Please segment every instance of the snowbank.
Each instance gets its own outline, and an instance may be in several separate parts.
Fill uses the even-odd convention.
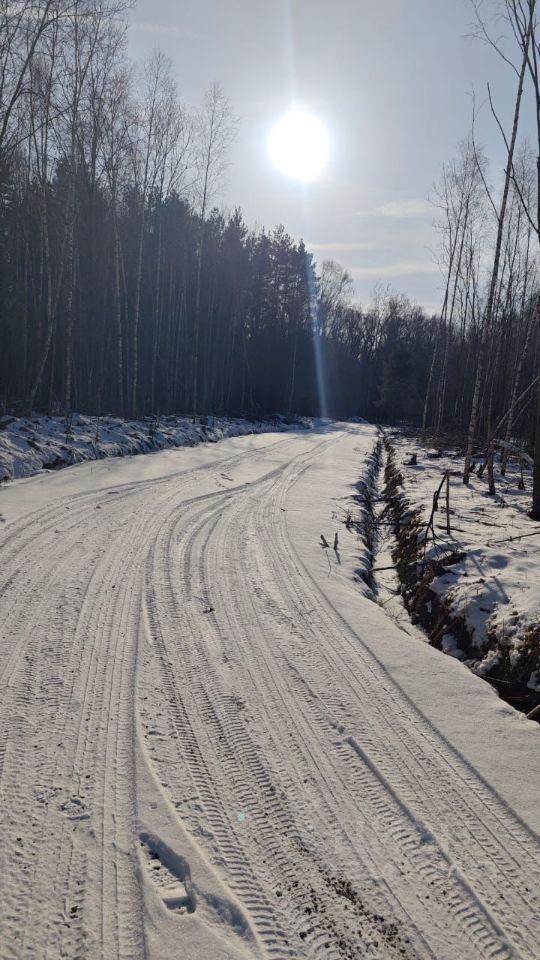
[[[308,419],[279,416],[257,421],[210,416],[197,418],[197,423],[188,417],[166,417],[129,420],[109,416],[99,417],[73,415],[71,419],[35,415],[27,418],[0,417],[0,482],[35,475],[43,469],[52,470],[86,461],[145,453],[152,451],[193,445],[203,442],[215,442],[224,438],[269,432],[282,432],[292,429],[310,429],[314,422]]]
[[[508,699],[529,706],[526,691],[537,691],[534,676],[540,666],[540,525],[532,523],[526,514],[530,508],[532,482],[529,468],[524,471],[523,484],[517,463],[510,460],[505,478],[500,475],[499,462],[495,464],[497,494],[489,496],[487,476],[473,473],[468,487],[462,484],[463,458],[454,453],[430,451],[413,440],[392,435],[403,480],[403,492],[413,507],[420,507],[426,523],[432,504],[433,495],[446,471],[450,474],[450,536],[446,531],[444,496],[435,515],[434,538],[429,537],[426,555],[427,561],[442,562],[442,571],[430,582],[430,589],[440,602],[440,611],[446,611],[442,636],[430,635],[431,642],[447,653],[462,660],[478,674],[501,683],[501,694],[509,693]],[[454,561],[445,564],[445,558],[453,554]],[[413,462],[409,454],[416,454],[418,462]]]

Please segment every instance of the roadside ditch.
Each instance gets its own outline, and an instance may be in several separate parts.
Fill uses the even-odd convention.
[[[407,497],[395,447],[389,437],[381,430],[368,460],[363,479],[357,485],[358,492],[354,499],[358,509],[348,513],[344,523],[357,531],[364,547],[363,563],[356,573],[369,588],[371,599],[383,607],[389,616],[409,635],[418,629],[431,645],[445,654],[455,656],[495,688],[500,697],[531,718],[540,721],[540,692],[530,689],[527,682],[539,663],[540,627],[524,628],[518,658],[494,627],[488,629],[485,643],[480,651],[464,618],[453,611],[450,590],[441,590],[440,578],[458,580],[467,554],[458,550],[433,545],[423,507],[416,505]],[[493,651],[493,665],[489,672],[476,670],[480,653],[483,660],[489,651]]]

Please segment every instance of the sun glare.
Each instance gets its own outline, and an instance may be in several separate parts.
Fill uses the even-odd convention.
[[[269,140],[270,155],[275,168],[290,178],[302,181],[313,181],[322,174],[327,164],[330,150],[330,143],[327,129],[319,118],[307,112],[297,109],[293,109],[279,119],[272,128]]]

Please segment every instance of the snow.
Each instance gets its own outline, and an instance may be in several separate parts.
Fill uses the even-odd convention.
[[[356,529],[344,526],[342,507],[353,507],[376,440],[376,430],[364,424],[319,425],[312,430],[236,437],[214,444],[84,464],[14,482],[1,489],[3,579],[0,614],[0,958],[57,957],[217,960],[249,958],[417,958],[540,957],[539,728],[500,700],[491,688],[453,657],[445,657],[391,619],[357,572],[369,559]]]
[[[461,659],[463,658],[463,653],[459,649],[456,638],[451,634],[444,633],[441,639],[441,645],[443,652],[451,656]]]
[[[201,442],[215,442],[224,438],[271,431],[280,431],[294,428],[309,428],[313,422],[307,418],[287,418],[280,415],[268,420],[235,419],[211,416],[197,419],[171,416],[128,421],[111,416],[95,417],[76,414],[70,418],[36,415],[26,418],[0,417],[0,481],[32,476],[44,469],[55,469],[90,460],[138,454],[172,447],[191,446]]]
[[[531,523],[527,516],[531,497],[530,469],[525,471],[525,490],[519,490],[519,468],[511,459],[505,478],[501,477],[496,463],[496,496],[489,496],[486,473],[480,478],[473,473],[468,487],[462,484],[463,459],[446,451],[441,457],[403,436],[393,436],[404,481],[404,495],[415,505],[423,505],[426,521],[431,507],[433,494],[446,470],[450,471],[451,536],[446,535],[443,501],[436,515],[436,543],[431,542],[427,556],[435,558],[453,550],[466,553],[463,562],[448,567],[445,575],[437,577],[430,585],[433,591],[446,599],[453,616],[463,618],[471,636],[475,654],[472,662],[476,671],[484,675],[497,663],[502,649],[508,650],[510,662],[517,663],[524,633],[529,628],[540,626],[540,525]],[[409,465],[410,452],[417,452],[418,462],[416,466]],[[494,649],[489,648],[494,637],[498,646]]]

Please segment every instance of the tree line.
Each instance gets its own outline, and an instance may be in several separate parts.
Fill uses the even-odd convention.
[[[483,16],[487,4],[476,4],[478,33],[502,55],[515,82],[515,110],[509,130],[500,121],[488,87],[489,103],[508,157],[500,189],[493,189],[488,161],[472,131],[443,170],[433,198],[437,214],[443,295],[439,314],[430,317],[401,294],[379,288],[367,309],[356,303],[351,278],[338,264],[328,260],[318,269],[303,243],[290,237],[284,228],[250,231],[238,209],[227,214],[215,207],[238,127],[230,103],[218,84],[210,85],[198,111],[183,105],[167,58],[157,51],[139,68],[127,59],[126,33],[131,0],[0,0],[0,406],[7,411],[108,412],[126,416],[175,413],[264,415],[275,411],[410,422],[437,436],[451,434],[466,441],[466,483],[477,451],[486,451],[495,436],[536,449],[534,512],[540,517],[540,416],[536,411],[540,346],[538,298],[538,150],[520,141],[519,128],[527,86],[532,84],[540,144],[540,105],[536,0],[501,0],[516,57],[492,39]]]
[[[490,471],[490,491],[494,493],[493,446],[501,437],[505,445],[515,438],[534,450],[532,519],[540,520],[540,294],[537,275],[540,233],[540,35],[537,0],[472,0],[478,39],[488,44],[504,62],[514,89],[514,111],[507,125],[500,117],[488,82],[486,100],[505,149],[505,165],[499,190],[490,185],[486,160],[476,141],[474,114],[471,133],[457,160],[444,169],[439,195],[442,214],[442,259],[446,272],[445,294],[433,352],[423,412],[423,427],[430,425],[436,431],[456,427],[467,435],[463,481],[468,484],[476,450],[485,451]],[[519,138],[520,125],[530,101],[534,107],[528,119],[536,133],[534,149]],[[461,401],[463,377],[473,388],[465,405]],[[503,453],[502,470],[504,474],[507,453]],[[467,338],[473,349],[462,349]]]
[[[6,0],[0,4],[0,405],[7,411],[109,412],[132,417],[167,413],[266,414],[277,411],[348,416],[359,412],[360,361],[357,335],[350,326],[359,320],[346,295],[350,283],[338,266],[327,263],[318,277],[311,254],[282,228],[249,231],[238,209],[226,215],[215,207],[237,127],[229,101],[217,83],[209,86],[199,110],[188,110],[180,99],[169,60],[158,51],[138,68],[126,56],[127,17],[132,4],[123,0]]]
[[[513,113],[507,126],[500,117],[488,82],[485,102],[505,150],[505,165],[498,186],[492,187],[489,162],[476,138],[476,111],[474,107],[471,131],[460,146],[456,157],[444,165],[432,198],[437,217],[439,256],[443,288],[440,314],[428,319],[401,297],[386,296],[381,307],[364,312],[341,301],[338,310],[341,341],[344,327],[350,330],[360,364],[359,406],[371,419],[404,420],[421,427],[424,434],[439,443],[449,438],[463,445],[465,456],[463,480],[467,484],[479,454],[487,461],[490,492],[494,492],[493,457],[495,446],[502,449],[501,473],[505,473],[509,450],[516,447],[534,455],[532,519],[540,520],[540,294],[538,273],[540,226],[540,31],[537,0],[472,0],[478,39],[489,44],[506,65],[515,92]],[[534,145],[520,136],[520,125],[532,102],[533,111],[527,119],[536,133]]]

